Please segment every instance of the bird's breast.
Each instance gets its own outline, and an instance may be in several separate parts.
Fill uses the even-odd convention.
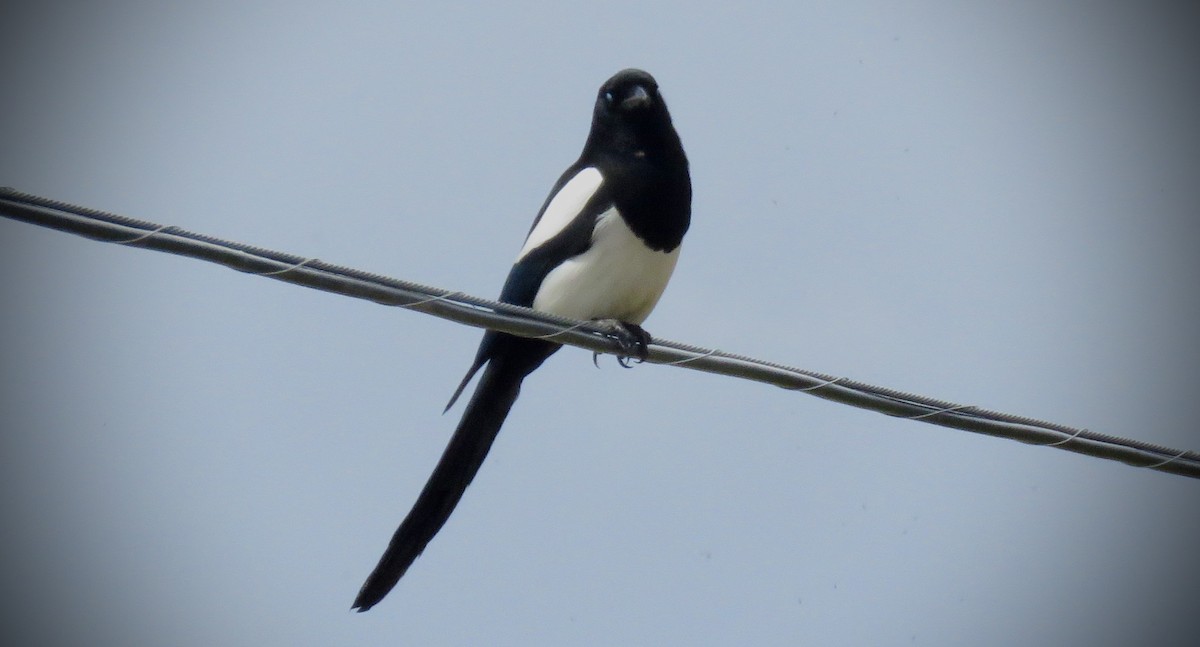
[[[607,318],[638,324],[643,322],[661,297],[678,259],[679,246],[670,251],[656,251],[649,248],[628,226],[614,207],[600,214],[593,231],[591,245],[586,252],[565,261],[547,274],[534,298],[533,308],[561,316],[585,320]]]

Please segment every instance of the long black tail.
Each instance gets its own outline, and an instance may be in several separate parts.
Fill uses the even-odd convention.
[[[482,464],[496,436],[518,395],[523,378],[554,350],[550,350],[531,366],[529,361],[521,361],[510,355],[498,357],[489,362],[453,436],[413,507],[394,534],[384,554],[359,591],[352,608],[360,612],[368,610],[386,596],[445,523]]]

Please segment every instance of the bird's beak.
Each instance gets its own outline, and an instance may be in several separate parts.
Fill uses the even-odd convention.
[[[622,109],[631,109],[649,106],[651,102],[651,97],[645,88],[640,85],[636,85],[629,95],[621,103]]]

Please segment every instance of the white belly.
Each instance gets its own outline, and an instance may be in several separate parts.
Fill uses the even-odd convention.
[[[654,251],[646,247],[613,209],[600,216],[593,232],[591,249],[565,262],[547,275],[533,301],[533,309],[582,320],[610,318],[636,324],[643,322],[661,297],[678,259],[679,247],[669,252]]]

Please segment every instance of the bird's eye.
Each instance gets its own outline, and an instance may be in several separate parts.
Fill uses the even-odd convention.
[[[615,98],[614,94],[610,91],[606,91],[604,94],[604,99],[607,104],[611,106],[615,103]]]

